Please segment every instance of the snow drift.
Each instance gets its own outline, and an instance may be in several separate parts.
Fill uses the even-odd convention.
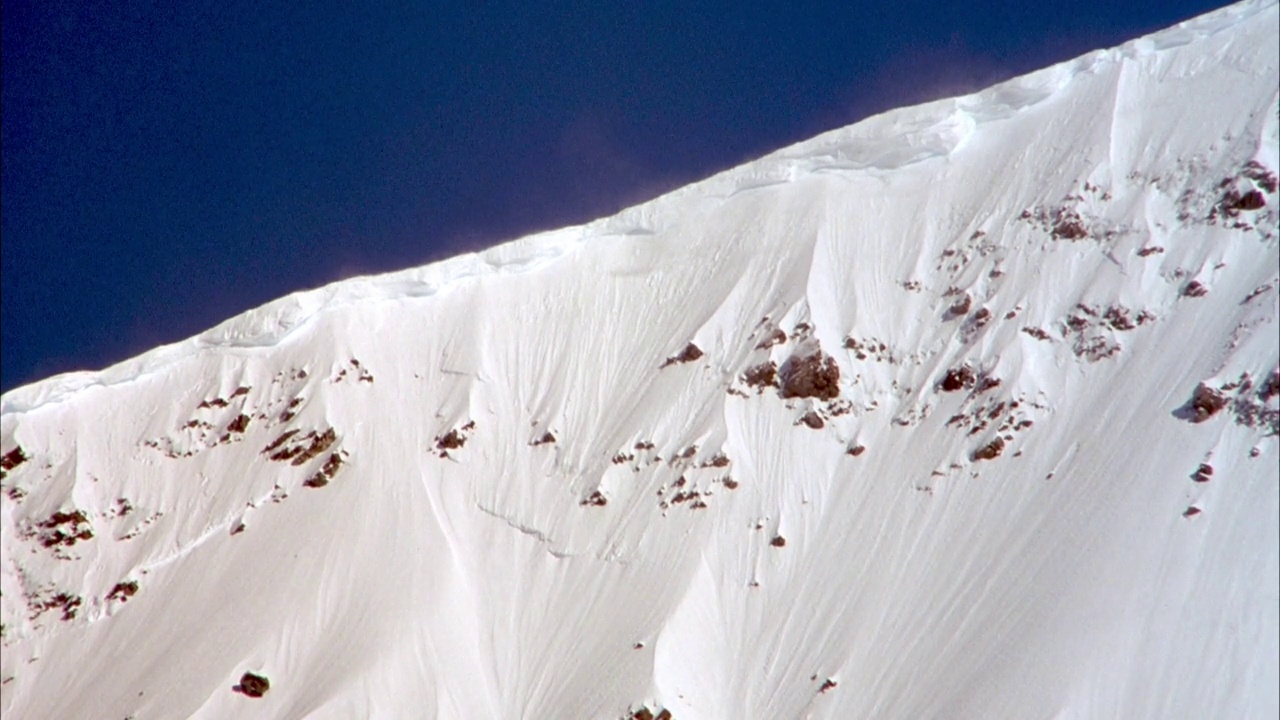
[[[1280,713],[1280,428],[1279,47],[1276,2],[1244,2],[1118,48],[1087,55],[969,96],[898,110],[823,135],[608,218],[400,273],[350,280],[268,304],[191,339],[99,372],[59,376],[3,396],[0,707],[8,718],[187,717],[672,718],[1268,718]]]

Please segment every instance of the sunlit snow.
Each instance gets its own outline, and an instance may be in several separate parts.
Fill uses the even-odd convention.
[[[607,218],[395,274],[354,279],[285,298],[104,371],[56,377],[3,395],[0,708],[6,718],[631,718],[668,711],[674,720],[742,718],[1275,718],[1280,711],[1280,236],[1280,45],[1276,2],[1249,2],[982,91],[868,118]]]

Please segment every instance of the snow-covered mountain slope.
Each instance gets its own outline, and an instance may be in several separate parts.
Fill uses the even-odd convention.
[[[1151,36],[963,97],[895,111],[808,141],[609,218],[401,273],[351,280],[279,300],[191,339],[102,371],[57,377],[4,395],[0,708],[6,718],[610,718],[670,715],[676,718],[1269,718],[1280,712],[1280,237],[1280,48],[1276,2],[1245,2]],[[240,682],[247,671],[270,680],[262,697]]]

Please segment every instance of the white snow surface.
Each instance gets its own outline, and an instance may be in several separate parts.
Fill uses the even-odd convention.
[[[1280,19],[1275,1],[1240,3],[1112,50],[1099,51],[968,96],[893,111],[826,134],[607,218],[419,268],[300,292],[103,371],[59,376],[3,395],[0,708],[5,718],[619,718],[667,709],[676,720],[735,718],[1273,718],[1280,714],[1280,405],[1266,389],[1280,362],[1280,197],[1273,183],[1280,163]],[[749,384],[747,370],[821,352],[840,370],[836,397],[786,397],[779,386]],[[1227,402],[1218,413],[1198,419],[1189,401],[1202,382]],[[263,698],[232,690],[248,670],[271,680]],[[679,361],[691,342],[702,355]]]

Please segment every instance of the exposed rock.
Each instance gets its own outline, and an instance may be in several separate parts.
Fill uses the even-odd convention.
[[[883,341],[873,338],[862,340],[849,336],[843,340],[843,347],[853,352],[856,359],[863,361],[870,359],[879,362],[891,364],[898,364],[899,360],[889,346]]]
[[[21,465],[29,459],[19,444],[8,452],[4,454],[0,461],[0,480],[10,471]]]
[[[779,371],[782,381],[780,394],[782,398],[803,397],[814,397],[826,400],[834,399],[839,396],[840,370],[834,359],[818,351],[813,354],[802,357],[794,356],[787,360]]]
[[[1202,383],[1196,388],[1189,403],[1189,420],[1193,423],[1203,423],[1228,405],[1228,398],[1220,391]]]
[[[1241,170],[1241,175],[1253,181],[1263,191],[1269,194],[1276,193],[1280,186],[1280,178],[1256,160],[1249,160]]]
[[[334,477],[340,469],[344,461],[340,454],[334,453],[329,456],[324,465],[319,471],[305,481],[303,485],[310,488],[318,488],[327,485]]]
[[[285,410],[281,412],[279,418],[280,422],[287,422],[296,417],[298,408],[304,401],[304,399],[300,397],[294,397],[288,404]]]
[[[78,542],[92,539],[94,535],[89,519],[83,511],[77,509],[70,512],[57,511],[45,520],[37,524],[40,529],[38,536],[38,540],[42,546],[47,548],[72,546]]]
[[[983,460],[990,460],[996,458],[1002,453],[1005,446],[1005,442],[1002,437],[997,437],[971,454],[974,461]]]
[[[749,386],[760,388],[773,386],[777,386],[778,367],[774,362],[770,361],[748,368],[744,373],[743,378],[743,382]]]
[[[940,383],[940,387],[943,391],[952,392],[964,389],[972,388],[976,382],[976,374],[974,370],[965,364],[948,370]]]
[[[627,720],[673,720],[673,715],[669,710],[663,709],[656,715],[646,706],[642,706],[641,708],[633,712]]]
[[[238,692],[248,697],[255,698],[260,698],[270,689],[270,681],[264,676],[249,672],[245,672],[241,677],[239,685],[233,688]]]
[[[322,433],[314,437],[311,443],[306,447],[293,459],[291,464],[296,466],[304,464],[309,460],[318,456],[330,447],[336,440],[336,433],[332,427]]]
[[[1243,193],[1233,188],[1225,193],[1221,201],[1220,206],[1224,213],[1232,217],[1242,211],[1251,211],[1261,209],[1266,206],[1266,197],[1258,189],[1251,189]]]
[[[999,378],[984,376],[978,381],[976,389],[976,394],[981,394],[998,387],[1003,383]]]
[[[75,619],[82,604],[82,597],[63,591],[41,600],[36,600],[31,607],[34,614],[32,619],[49,610],[61,610],[61,619],[65,622]]]
[[[123,581],[116,584],[106,596],[106,600],[115,600],[123,602],[135,595],[139,588],[139,584],[135,581]]]
[[[989,322],[992,316],[991,312],[987,307],[983,307],[974,312],[969,321],[972,329],[975,330],[982,328]]]
[[[824,427],[825,423],[822,417],[816,412],[810,411],[807,412],[801,417],[800,422],[812,429],[820,429]]]
[[[730,464],[730,460],[725,454],[717,454],[709,460],[703,463],[702,462],[702,467],[726,467]]]
[[[1071,241],[1079,240],[1088,237],[1089,231],[1083,219],[1078,212],[1070,208],[1060,208],[1053,219],[1051,235],[1056,239],[1063,239]]]
[[[779,548],[786,546],[786,541],[784,537],[780,535],[776,535],[771,539],[770,544],[772,547]]]
[[[280,436],[265,447],[261,452],[265,454],[273,452],[282,446],[292,437],[300,432],[297,428],[283,432]],[[277,458],[272,455],[271,459],[276,460]],[[278,458],[281,459],[288,459],[286,458]]]
[[[322,434],[312,431],[296,440],[297,430],[286,431],[262,451],[271,460],[279,462],[289,461],[293,465],[298,466],[304,464],[311,459],[318,456],[330,447],[337,439],[336,433],[333,428],[328,428]]]
[[[1129,331],[1135,329],[1137,325],[1130,316],[1128,309],[1117,306],[1113,306],[1108,309],[1104,315],[1104,321],[1115,330],[1120,331]]]
[[[467,438],[456,429],[451,429],[445,434],[437,439],[436,448],[443,450],[463,448]]]
[[[787,340],[787,335],[782,329],[776,328],[756,346],[757,350],[767,349],[777,345],[784,344]]]
[[[694,343],[690,342],[682,349],[680,353],[665,360],[661,367],[664,368],[673,364],[682,364],[694,361],[702,357],[704,353]]]
[[[1258,396],[1264,403],[1268,402],[1275,397],[1280,396],[1280,367],[1273,370],[1265,383],[1260,388],[1258,392]]]

